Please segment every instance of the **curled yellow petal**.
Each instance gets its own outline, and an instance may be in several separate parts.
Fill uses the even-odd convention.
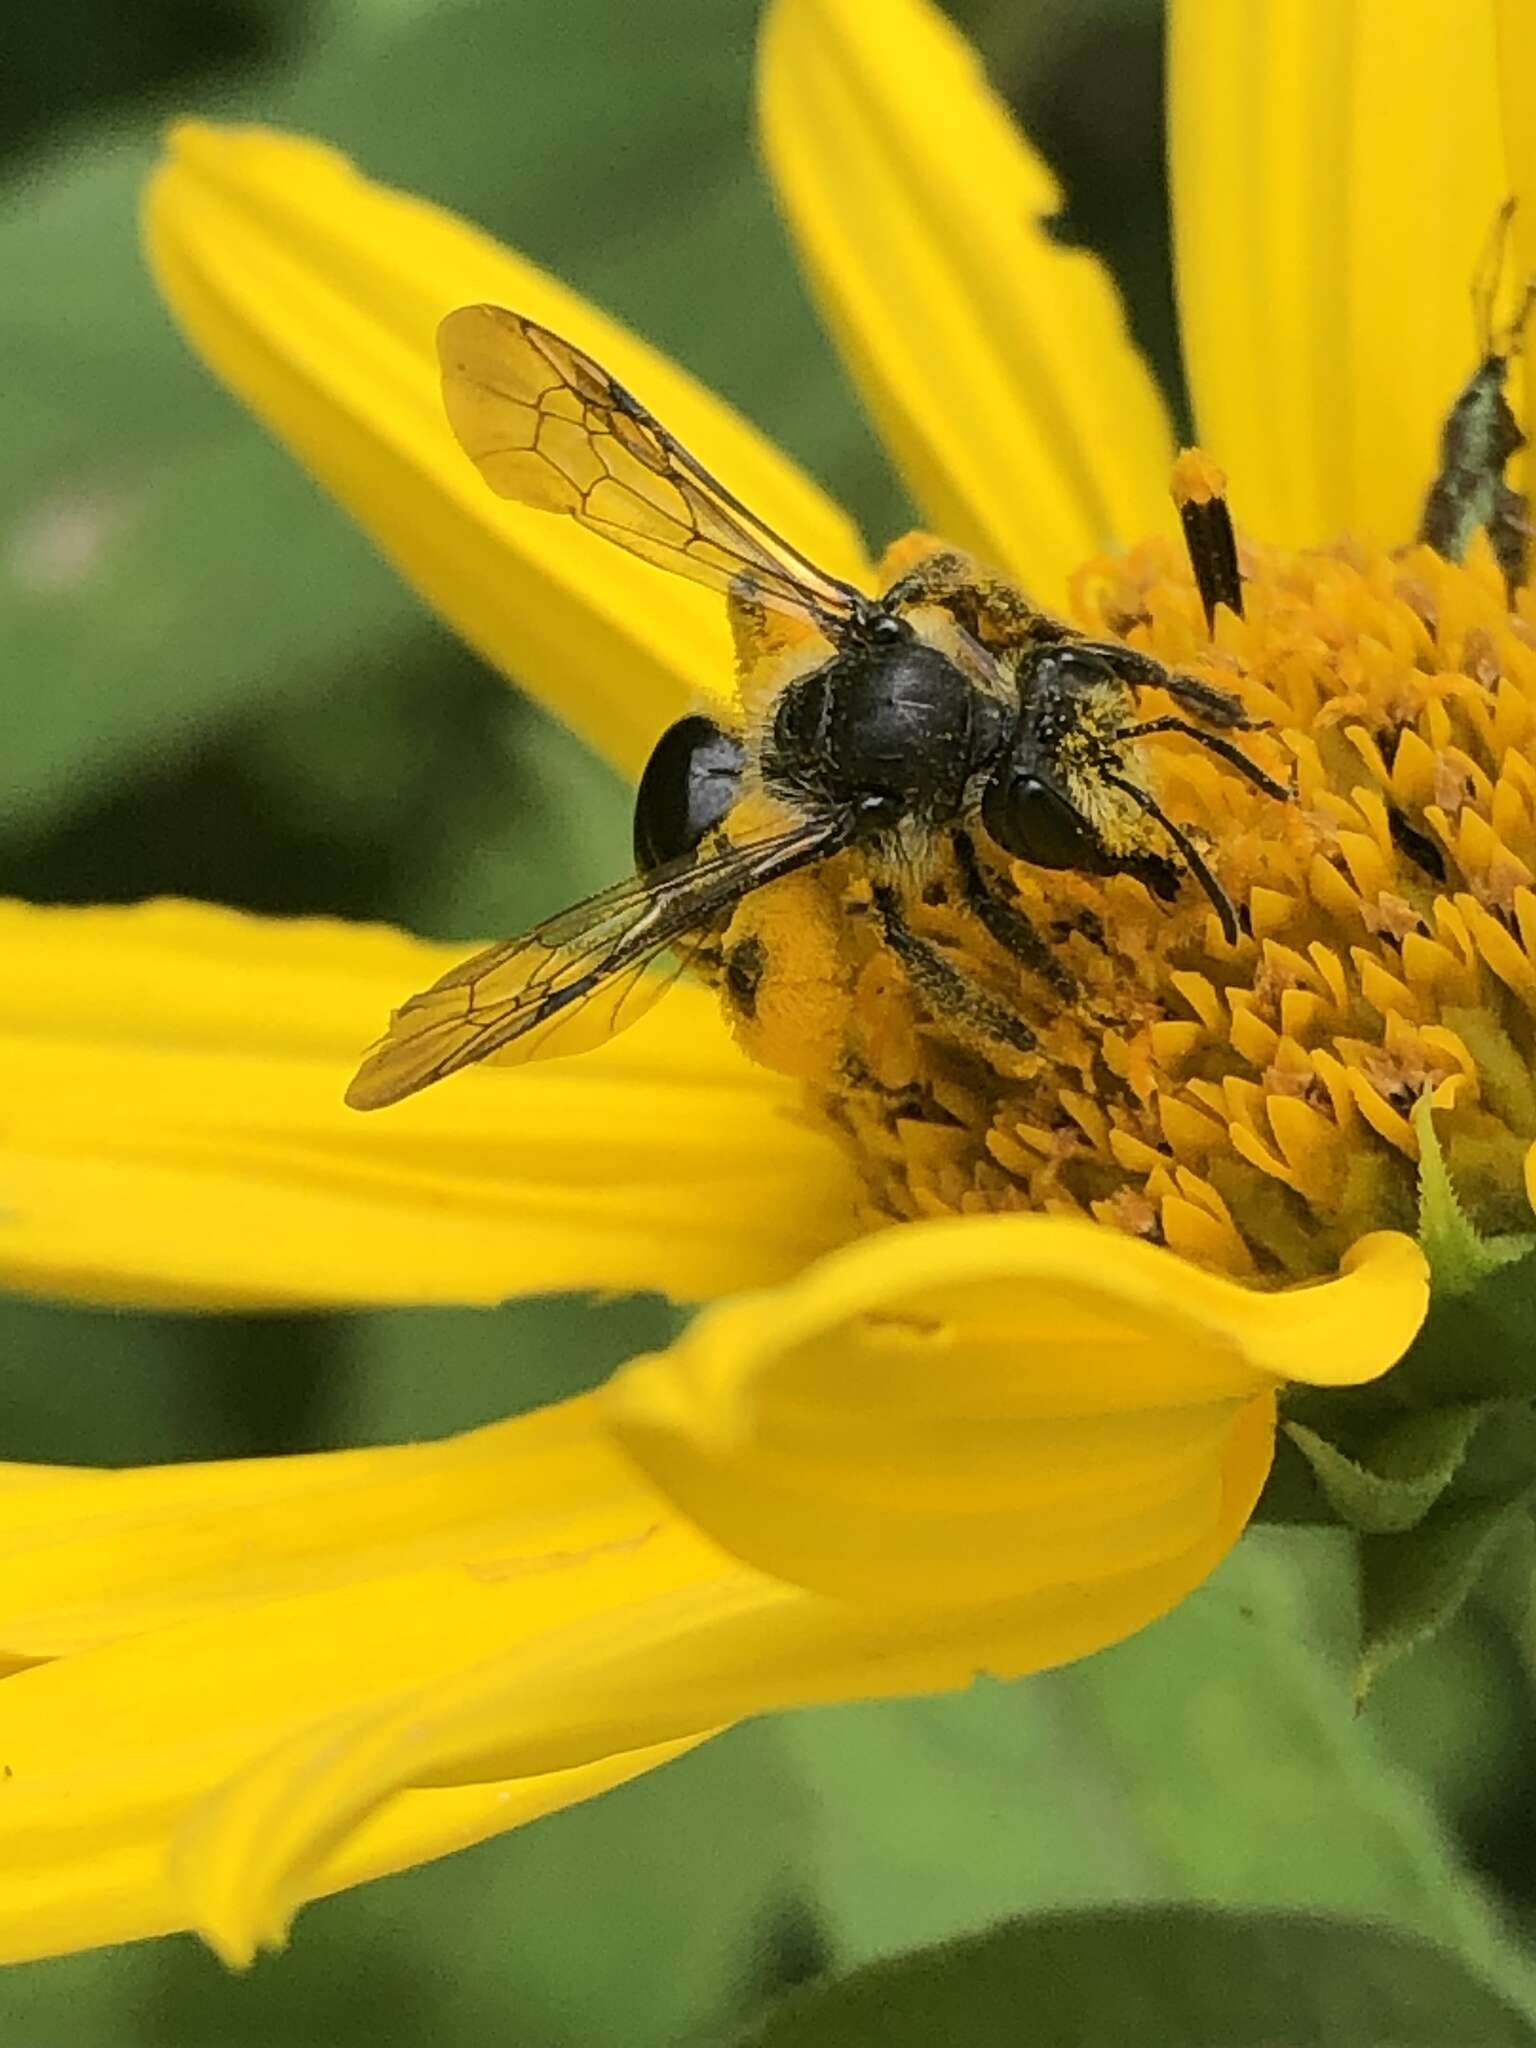
[[[1377,1376],[1405,1351],[1428,1306],[1424,1260],[1409,1239],[1387,1235],[1365,1241],[1338,1280],[1268,1296],[1194,1268],[1174,1255],[1075,1221],[1015,1216],[911,1225],[833,1255],[789,1287],[716,1306],[669,1352],[627,1366],[602,1395],[614,1435],[668,1495],[729,1550],[763,1569],[826,1593],[896,1604],[993,1602],[1016,1590],[1072,1582],[1084,1593],[1127,1572],[1167,1566],[1208,1542],[1234,1492],[1255,1499],[1269,1456],[1251,1462],[1253,1416],[1272,1419],[1274,1387],[1285,1378],[1344,1384]]]
[[[0,1043],[8,1079],[0,1142],[0,1281],[28,1291],[119,1303],[207,1307],[496,1302],[517,1294],[582,1288],[653,1290],[691,1299],[784,1276],[853,1230],[853,1187],[839,1151],[794,1115],[794,1090],[741,1058],[704,989],[681,985],[632,1033],[580,1059],[526,1071],[480,1067],[371,1118],[346,1109],[341,1098],[361,1053],[393,1005],[469,950],[429,945],[384,928],[255,918],[198,904],[169,902],[82,912],[0,904]]]
[[[1197,1584],[1237,1535],[1269,1458],[1270,1420],[1257,1404],[1240,1416],[1224,1499],[1184,1554],[1137,1565],[1090,1588],[1069,1580],[1021,1587],[997,1605],[892,1610],[822,1598],[737,1563],[694,1527],[610,1443],[593,1396],[444,1443],[128,1474],[0,1469],[0,1518],[8,1564],[0,1642],[40,1661],[0,1682],[0,1959],[12,1960],[196,1925],[235,1963],[277,1938],[303,1900],[480,1839],[652,1767],[731,1719],[802,1704],[958,1687],[983,1670],[1012,1675],[1084,1654],[1143,1625]]]
[[[889,447],[930,524],[1023,581],[1043,601],[1060,603],[1072,568],[1107,544],[1169,522],[1165,483],[1172,448],[1154,380],[1129,339],[1115,288],[1096,259],[1055,242],[1042,225],[1062,204],[1057,184],[986,83],[975,56],[930,0],[774,0],[765,18],[760,61],[760,121],[768,163],[818,301]]]
[[[1392,544],[1415,534],[1426,485],[1437,469],[1437,426],[1480,354],[1470,306],[1474,271],[1509,183],[1501,135],[1491,6],[1446,7],[1440,0],[1343,0],[1320,6],[1261,0],[1228,7],[1176,0],[1170,16],[1169,101],[1177,277],[1184,345],[1201,441],[1230,473],[1238,521],[1277,544],[1317,543],[1347,528]]]
[[[9,1513],[7,1603],[0,1641],[55,1658],[0,1682],[0,1958],[12,1960],[182,1928],[197,1917],[172,1882],[175,1833],[218,1789],[302,1732],[372,1713],[503,1651],[534,1659],[538,1640],[587,1616],[608,1615],[611,1628],[679,1588],[743,1574],[684,1526],[605,1442],[585,1400],[441,1444],[126,1474],[0,1472],[0,1505]],[[371,1816],[310,1870],[309,1896],[421,1861],[595,1793],[678,1752],[671,1743],[617,1745],[569,1770],[411,1793]],[[30,1515],[10,1512],[30,1495]]]
[[[393,1701],[305,1729],[242,1772],[190,1817],[177,1841],[175,1871],[197,1924],[224,1955],[238,1962],[276,1940],[350,1830],[393,1808],[402,1786],[456,1786],[488,1776],[540,1783],[582,1767],[579,1759],[659,1746],[751,1714],[844,1699],[953,1689],[982,1671],[1010,1677],[1087,1653],[1134,1631],[1193,1589],[1237,1537],[1268,1461],[1271,1424],[1253,1408],[1237,1421],[1230,1489],[1202,1539],[1177,1560],[1139,1567],[1090,1590],[1064,1580],[994,1608],[891,1613],[818,1597],[742,1568],[718,1568],[615,1615],[583,1620]]]
[[[733,660],[720,601],[630,559],[566,522],[496,500],[452,439],[442,408],[434,334],[445,313],[471,300],[502,302],[568,335],[610,368],[746,502],[835,572],[861,575],[862,555],[849,523],[789,460],[695,381],[542,271],[441,209],[368,181],[334,150],[273,131],[183,123],[148,190],[144,226],[155,274],[170,307],[199,352],[353,514],[418,591],[487,657],[519,680],[626,772],[637,772],[661,728],[704,696],[728,694]]]
[[[20,1665],[76,1656],[134,1637],[301,1596],[365,1587],[412,1572],[520,1557],[562,1558],[577,1539],[585,1550],[624,1552],[650,1535],[662,1510],[597,1441],[590,1400],[576,1400],[438,1441],[295,1456],[103,1470],[0,1465],[0,1545],[9,1565],[0,1594],[0,1656]]]

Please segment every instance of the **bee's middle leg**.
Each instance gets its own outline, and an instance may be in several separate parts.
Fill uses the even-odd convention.
[[[906,920],[896,888],[883,883],[874,889],[874,908],[885,943],[903,967],[916,993],[939,1021],[948,1024],[961,1039],[973,1044],[982,1039],[1003,1044],[1017,1052],[1035,1051],[1039,1041],[1025,1021],[966,976],[935,945],[913,932]]]
[[[1021,909],[997,892],[984,873],[968,832],[956,831],[951,839],[965,904],[991,937],[1026,968],[1040,977],[1062,1001],[1071,1002],[1078,996],[1077,982]]]

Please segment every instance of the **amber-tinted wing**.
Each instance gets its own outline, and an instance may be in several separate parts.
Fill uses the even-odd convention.
[[[585,353],[550,330],[508,310],[485,304],[462,308],[443,320],[438,337],[446,412],[455,435],[494,492],[538,509],[563,514],[648,561],[724,593],[745,576],[762,602],[829,630],[863,615],[872,602],[855,588],[816,567],[715,480],[644,406]]]
[[[670,977],[644,973],[659,954],[713,928],[749,892],[840,850],[851,836],[852,812],[830,812],[818,818],[627,879],[513,939],[491,946],[454,968],[395,1012],[384,1036],[370,1049],[346,1093],[346,1103],[357,1110],[384,1107],[515,1043],[523,1060],[590,1050],[635,1020],[666,987]]]

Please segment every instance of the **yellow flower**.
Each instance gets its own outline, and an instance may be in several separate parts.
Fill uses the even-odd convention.
[[[1202,437],[1234,479],[1250,602],[1209,641],[1170,532],[1168,424],[1100,266],[1046,233],[1056,188],[926,0],[773,0],[764,25],[761,119],[769,164],[827,318],[930,525],[1086,623],[1229,679],[1290,728],[1298,803],[1278,807],[1200,756],[1158,755],[1174,815],[1205,829],[1253,932],[1229,944],[1192,888],[1165,913],[1128,881],[1013,874],[1037,920],[1057,923],[1083,1008],[1011,988],[1041,1026],[1041,1062],[957,1067],[887,963],[860,952],[838,874],[744,911],[825,1027],[797,1044],[771,1009],[727,1023],[708,992],[683,986],[630,1034],[572,1064],[467,1074],[374,1118],[349,1116],[340,1094],[386,1009],[451,957],[393,933],[253,920],[186,904],[75,914],[8,908],[0,1272],[32,1290],[172,1305],[482,1302],[553,1288],[653,1288],[711,1306],[669,1353],[630,1364],[604,1392],[440,1445],[128,1473],[6,1471],[0,1953],[18,1957],[194,1924],[233,1960],[277,1939],[300,1902],[590,1795],[745,1715],[814,1701],[949,1687],[1084,1655],[1166,1611],[1235,1541],[1265,1481],[1281,1384],[1358,1385],[1401,1357],[1425,1313],[1423,1258],[1379,1223],[1412,1222],[1417,1104],[1427,1093],[1480,1218],[1510,1223],[1529,1141],[1531,803],[1529,612],[1509,613],[1484,548],[1463,566],[1386,552],[1412,536],[1446,406],[1472,365],[1466,284],[1504,193],[1536,190],[1536,33],[1516,6],[1174,7],[1171,77],[1180,298]],[[568,334],[620,375],[741,496],[830,570],[869,574],[847,521],[742,421],[569,292],[434,208],[368,184],[330,151],[264,132],[182,129],[149,194],[148,241],[165,294],[194,342],[464,634],[630,772],[671,717],[727,685],[733,658],[719,606],[574,529],[489,496],[441,419],[431,336],[455,304],[500,300]],[[931,929],[950,946],[976,939],[935,903]]]

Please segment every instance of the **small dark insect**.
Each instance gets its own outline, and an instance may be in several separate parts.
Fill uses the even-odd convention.
[[[1441,429],[1440,467],[1426,495],[1417,537],[1449,561],[1462,562],[1477,530],[1487,532],[1511,598],[1526,579],[1531,528],[1526,496],[1505,480],[1506,466],[1527,443],[1506,395],[1509,366],[1519,348],[1536,295],[1536,279],[1526,286],[1515,314],[1501,332],[1494,329],[1494,308],[1504,267],[1507,238],[1516,203],[1512,198],[1500,210],[1473,285],[1474,319],[1481,355],[1478,365],[1453,402]]]
[[[1239,618],[1243,613],[1242,581],[1237,544],[1222,472],[1197,450],[1186,450],[1174,465],[1173,494],[1209,632],[1214,631],[1217,608],[1224,604]]]
[[[659,738],[636,793],[634,876],[521,935],[481,952],[402,1005],[346,1092],[355,1108],[386,1106],[505,1047],[524,1059],[585,1049],[634,1019],[668,983],[644,970],[667,951],[684,959],[717,940],[736,906],[756,889],[841,853],[855,851],[871,879],[877,928],[929,1009],[964,1033],[1028,1050],[1030,1029],[908,925],[905,906],[948,863],[982,927],[1061,995],[1073,984],[1018,907],[993,893],[971,836],[1041,867],[1137,877],[1166,901],[1189,872],[1213,903],[1229,941],[1240,930],[1233,906],[1193,839],[1165,814],[1138,767],[1139,742],[1163,734],[1192,739],[1277,800],[1288,793],[1219,731],[1252,728],[1237,697],[1117,643],[1090,641],[957,553],[934,553],[876,598],[817,568],[712,478],[654,417],[591,358],[547,329],[495,306],[473,306],[448,316],[439,335],[448,420],[485,480],[501,495],[569,516],[637,555],[727,595],[739,624],[774,612],[807,630],[808,659],[740,733],[696,713]],[[731,960],[736,998],[754,1003],[764,961]],[[1137,691],[1159,687],[1187,714],[1140,718]]]

